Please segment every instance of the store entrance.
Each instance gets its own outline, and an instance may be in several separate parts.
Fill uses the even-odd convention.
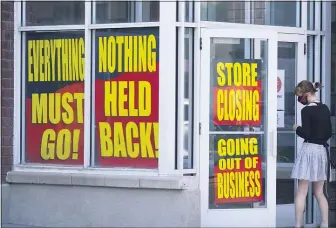
[[[254,227],[276,227],[276,168],[277,106],[277,33],[269,29],[202,29],[201,34],[202,39],[201,62],[201,99],[200,116],[201,126],[200,149],[201,226],[214,227],[235,227],[239,226]]]
[[[306,40],[306,36],[297,34],[278,34],[278,41],[277,63],[278,67],[277,112],[277,178],[276,182],[277,186],[276,196],[277,212],[277,227],[287,227],[295,225],[295,212],[294,201],[297,188],[297,182],[290,178],[297,152],[301,149],[303,140],[296,135],[292,128],[293,124],[301,125],[301,110],[303,106],[297,102],[293,90],[298,82],[303,80],[307,80],[307,62],[305,46]],[[307,225],[314,225],[318,224],[319,215],[317,212],[317,205],[312,193],[312,188],[310,185],[306,203],[305,214],[303,222]]]

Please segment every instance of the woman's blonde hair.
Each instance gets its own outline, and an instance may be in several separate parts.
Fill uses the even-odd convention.
[[[307,80],[303,80],[296,86],[294,91],[295,95],[299,96],[310,92],[311,93],[313,94],[317,92],[320,87],[321,89],[321,84],[318,82],[313,83]]]

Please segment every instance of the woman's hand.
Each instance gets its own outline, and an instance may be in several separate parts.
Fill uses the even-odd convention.
[[[298,126],[295,124],[294,124],[292,128],[293,128],[293,129],[295,132]]]

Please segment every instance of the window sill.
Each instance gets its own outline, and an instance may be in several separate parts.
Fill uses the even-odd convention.
[[[196,177],[173,176],[169,177],[158,176],[154,177],[146,176],[139,177],[135,176],[119,176],[90,174],[68,173],[42,172],[20,171],[9,171],[6,179],[8,183],[19,184],[29,184],[52,185],[88,186],[101,187],[124,188],[158,189],[182,190],[196,188]]]

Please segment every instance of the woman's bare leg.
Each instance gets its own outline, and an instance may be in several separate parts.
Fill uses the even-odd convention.
[[[318,202],[321,214],[322,219],[321,223],[321,227],[328,227],[328,213],[329,211],[328,202],[325,196],[323,191],[324,181],[313,182],[313,192]]]
[[[304,211],[307,193],[308,191],[309,181],[305,180],[299,180],[298,188],[297,193],[295,199],[295,207],[296,223],[295,227],[301,227],[302,225]]]

